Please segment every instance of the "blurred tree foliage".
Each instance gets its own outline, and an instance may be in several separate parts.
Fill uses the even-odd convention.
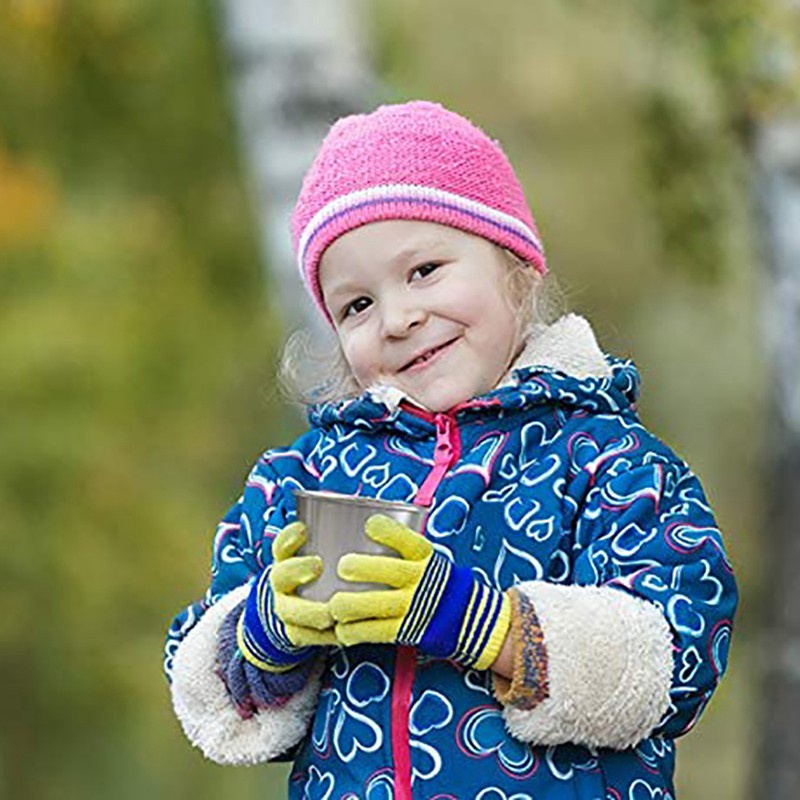
[[[787,3],[770,0],[736,0],[724,3],[709,3],[702,0],[648,0],[643,6],[654,29],[652,59],[658,78],[641,98],[641,113],[648,143],[645,160],[646,173],[662,240],[662,266],[667,269],[679,269],[694,280],[715,283],[730,263],[725,251],[726,228],[731,215],[728,185],[731,171],[747,173],[749,148],[760,119],[798,100],[798,67],[795,56],[800,42],[796,13]],[[691,101],[691,93],[668,62],[682,52],[691,60],[695,53],[705,66],[717,102],[702,109]]]
[[[211,532],[261,448],[292,439],[299,424],[272,392],[272,365],[281,327],[261,268],[224,91],[225,72],[212,7],[127,0],[9,0],[0,6],[0,501],[3,559],[0,568],[0,795],[39,798],[208,798],[231,794],[282,796],[283,767],[234,771],[209,765],[186,744],[171,713],[159,657],[163,632],[172,615],[205,591]],[[499,137],[520,174],[549,249],[550,262],[578,310],[591,316],[607,349],[635,356],[645,376],[643,410],[648,423],[695,466],[710,493],[737,566],[758,564],[760,367],[745,147],[754,119],[796,95],[793,31],[777,0],[706,3],[701,0],[505,1],[501,5],[468,0],[371,0],[372,52],[389,101],[422,96],[452,105]],[[753,700],[748,675],[748,616],[744,605],[730,675],[697,732],[679,749],[684,798],[742,797],[747,761],[746,719]],[[752,593],[759,572],[739,569],[743,590]]]
[[[0,22],[0,475],[3,554],[0,584],[0,796],[36,798],[213,797],[238,789],[262,792],[265,771],[226,771],[207,764],[183,740],[169,705],[159,654],[164,631],[174,613],[204,592],[214,521],[237,496],[249,465],[268,442],[289,438],[290,419],[269,388],[279,327],[269,305],[233,139],[212,15],[208,7],[121,0],[66,2],[4,2]]]

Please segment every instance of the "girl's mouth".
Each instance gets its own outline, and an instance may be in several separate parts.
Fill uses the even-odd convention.
[[[458,336],[442,345],[427,351],[422,355],[398,371],[404,373],[411,373],[418,372],[425,368],[433,362],[437,360],[441,354],[447,352],[458,339]]]

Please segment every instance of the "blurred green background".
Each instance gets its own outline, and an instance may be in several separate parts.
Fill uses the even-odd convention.
[[[227,73],[215,6],[136,0],[1,2],[0,7],[0,700],[0,795],[30,799],[284,797],[285,766],[237,769],[211,765],[187,744],[172,713],[161,669],[162,636],[172,616],[206,589],[212,532],[262,448],[290,441],[301,429],[300,416],[281,402],[274,388],[275,359],[285,327],[271,298],[270,271],[262,265],[227,90]],[[375,0],[365,4],[373,65],[386,93],[374,102],[433,98],[470,117],[501,141],[518,171],[571,307],[591,318],[606,350],[634,357],[642,373],[644,421],[693,465],[718,513],[743,594],[728,676],[697,729],[679,744],[679,798],[748,797],[754,739],[755,635],[763,585],[757,543],[763,533],[762,438],[768,382],[760,341],[758,295],[762,260],[752,207],[749,144],[754,126],[797,91],[792,79],[771,69],[763,52],[790,43],[778,3],[736,0],[726,3],[550,0],[546,2]]]

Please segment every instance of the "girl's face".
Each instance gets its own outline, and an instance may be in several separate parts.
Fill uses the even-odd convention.
[[[443,411],[494,388],[509,366],[517,350],[516,316],[504,288],[507,267],[500,249],[485,239],[440,224],[418,221],[392,220],[371,223],[354,229],[339,237],[323,254],[319,274],[324,301],[334,321],[343,351],[358,383],[363,389],[377,382],[392,384],[432,411]]]

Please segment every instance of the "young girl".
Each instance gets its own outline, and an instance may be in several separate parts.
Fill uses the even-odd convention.
[[[293,236],[304,284],[336,335],[345,373],[335,363],[309,411],[310,430],[291,445],[267,450],[252,469],[241,497],[216,529],[211,586],[205,598],[177,616],[168,634],[166,665],[176,713],[190,741],[218,763],[241,764],[293,759],[290,798],[531,800],[544,797],[595,800],[673,798],[674,739],[693,727],[724,672],[736,599],[735,584],[718,529],[698,480],[684,462],[640,424],[635,408],[639,379],[634,364],[603,354],[586,320],[569,314],[548,325],[540,316],[546,264],[540,237],[516,177],[499,145],[465,119],[433,103],[418,101],[343,118],[332,127],[307,175],[293,215]],[[396,551],[396,558],[348,553],[335,565],[298,553],[307,534],[296,518],[294,490],[301,488],[411,502],[427,507],[424,537],[378,514],[370,518],[364,534]],[[325,604],[296,594],[324,570],[337,569],[343,580],[383,582],[383,592],[338,592]]]

